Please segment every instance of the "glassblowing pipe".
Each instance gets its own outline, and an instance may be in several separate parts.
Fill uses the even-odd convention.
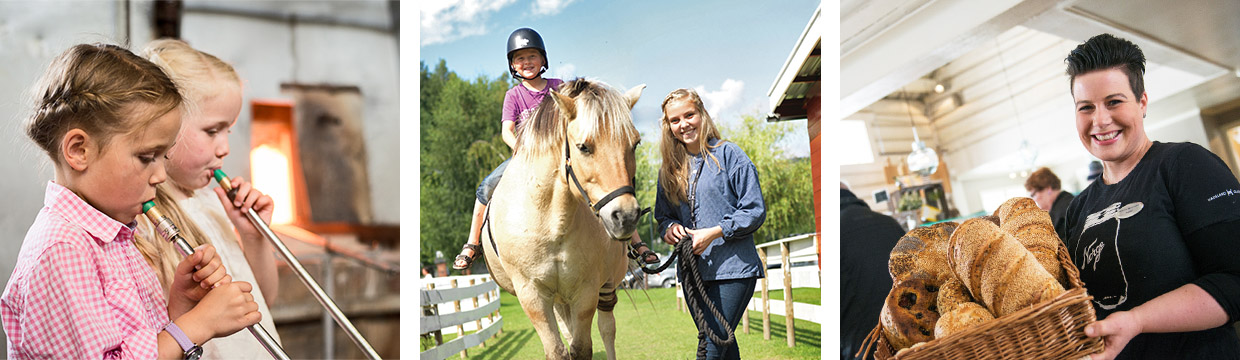
[[[245,214],[250,221],[273,245],[298,276],[305,286],[310,289],[318,302],[325,308],[340,327],[344,329],[353,342],[358,346],[369,359],[374,360],[380,359],[379,355],[361,335],[333,301],[313,279],[278,236],[273,232],[268,224],[261,219],[257,213],[252,208],[247,210]],[[227,175],[222,170],[218,169],[214,171],[214,178],[225,191],[230,200],[235,200],[236,190],[232,185]]]
[[[180,254],[187,256],[194,254],[194,250],[180,234],[179,229],[166,217],[156,209],[153,201],[148,201],[143,206],[143,212],[150,222],[155,225],[158,234],[164,239],[174,244]],[[289,360],[289,357],[282,348],[260,324],[256,323],[247,327],[249,331],[261,344],[274,359],[283,360]]]

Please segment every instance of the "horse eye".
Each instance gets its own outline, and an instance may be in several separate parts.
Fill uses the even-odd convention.
[[[588,145],[584,144],[578,144],[577,147],[579,151],[580,152],[587,155],[591,154],[591,149]]]

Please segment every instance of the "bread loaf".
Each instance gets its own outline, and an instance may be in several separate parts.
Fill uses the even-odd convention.
[[[885,301],[880,317],[880,322],[886,339],[897,350],[906,348],[916,343],[932,340],[934,328],[939,316],[936,310],[936,306],[938,288],[922,279],[911,279],[897,283],[892,289]]]
[[[1009,200],[1003,204],[996,210],[996,214],[999,218],[1002,230],[1014,236],[1026,249],[1030,251],[1042,266],[1049,273],[1061,284],[1066,284],[1065,274],[1057,257],[1057,252],[1061,241],[1056,232],[1048,212],[1038,208],[1036,203],[1033,199],[1025,197],[1017,197]]]
[[[975,302],[965,302],[959,304],[950,310],[945,310],[939,318],[935,325],[934,334],[935,338],[943,338],[955,333],[970,329],[985,322],[990,321],[995,319],[994,315],[981,305]]]
[[[949,239],[949,250],[953,272],[968,290],[973,298],[983,304],[998,318],[1054,297],[1064,292],[1064,288],[1040,265],[1035,257],[1011,235],[1003,231],[986,219],[969,219],[959,226]]]
[[[951,279],[939,287],[937,302],[937,309],[941,315],[951,311],[957,306],[964,303],[968,303],[974,301],[967,288],[957,279],[953,276]]]
[[[947,253],[948,241],[957,224],[953,222],[945,222],[926,227],[919,227],[912,230],[899,240],[892,250],[889,260],[889,270],[894,283],[923,276],[929,279],[929,283],[937,286],[945,282],[952,277],[950,267],[947,261]]]

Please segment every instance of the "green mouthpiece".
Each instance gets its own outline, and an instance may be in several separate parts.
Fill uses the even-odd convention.
[[[216,169],[213,174],[215,179],[217,182],[222,181],[225,179],[227,179],[227,175],[221,170],[223,169]]]
[[[144,202],[142,212],[145,213],[155,206],[155,204],[153,201],[149,201],[145,203]]]

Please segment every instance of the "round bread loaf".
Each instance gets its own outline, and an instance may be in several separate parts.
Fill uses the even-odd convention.
[[[939,287],[937,302],[937,311],[941,314],[951,311],[958,305],[965,303],[973,302],[974,300],[969,294],[968,290],[961,281],[954,277]]]
[[[935,324],[939,317],[936,304],[937,300],[938,287],[922,279],[911,279],[897,283],[892,289],[885,301],[880,317],[880,322],[886,339],[897,350],[906,348],[916,343],[933,340]]]
[[[964,302],[956,306],[951,310],[943,312],[936,323],[934,333],[936,339],[943,338],[955,333],[970,329],[985,322],[995,319],[994,315],[981,305],[975,302]]]
[[[958,223],[950,222],[945,222],[931,226],[915,228],[902,237],[893,248],[889,258],[889,270],[894,283],[915,278],[927,278],[929,283],[937,286],[952,278],[951,268],[947,261],[948,242]]]

